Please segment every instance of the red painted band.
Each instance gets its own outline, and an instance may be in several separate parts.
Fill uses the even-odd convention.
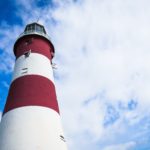
[[[41,54],[45,56],[49,59],[51,60],[53,58],[54,52],[54,48],[51,42],[44,38],[44,37],[37,35],[26,35],[28,36],[24,36],[17,41],[14,46],[14,53],[16,57],[17,58],[22,55],[26,52],[30,50],[35,53],[37,53]]]
[[[42,106],[50,108],[58,112],[59,114],[59,110],[56,96],[54,84],[48,79],[44,77],[36,75],[27,75],[16,79],[16,80],[13,81],[10,87],[9,92],[7,99],[6,105],[5,106],[4,113],[8,112],[8,111],[19,107],[28,106]]]

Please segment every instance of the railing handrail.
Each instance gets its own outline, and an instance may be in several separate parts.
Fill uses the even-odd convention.
[[[50,37],[46,34],[42,32],[38,31],[38,32],[34,30],[29,30],[31,31],[26,31],[20,34],[18,38],[18,39],[23,36],[25,35],[34,34],[40,35],[45,37],[46,39],[50,40]]]

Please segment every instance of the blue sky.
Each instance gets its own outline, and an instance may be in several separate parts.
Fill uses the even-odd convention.
[[[36,21],[40,17],[39,22],[44,25],[56,49],[56,54],[54,61],[58,67],[54,72],[57,93],[61,114],[62,122],[67,141],[68,149],[75,150],[92,150],[150,150],[150,112],[149,108],[150,104],[150,41],[150,12],[149,8],[150,2],[147,0],[95,0],[43,0],[4,0],[0,1],[0,9],[1,13],[0,18],[0,61],[0,111],[2,111],[6,100],[8,90],[11,80],[14,64],[13,45],[16,39],[23,31],[26,24]]]

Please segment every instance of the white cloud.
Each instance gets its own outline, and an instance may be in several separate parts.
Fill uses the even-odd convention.
[[[5,72],[7,73],[12,71],[13,69],[14,63],[13,48],[13,44],[17,38],[21,33],[22,31],[21,27],[16,25],[12,26],[8,25],[6,22],[2,22],[0,25],[1,29],[0,27],[0,35],[1,39],[0,46],[0,50],[4,50],[3,51],[0,56],[1,63],[0,64],[0,71]]]
[[[121,137],[127,133],[130,125],[136,125],[144,115],[148,115],[149,97],[150,99],[149,88],[150,79],[149,76],[150,73],[149,68],[150,64],[149,57],[150,56],[149,47],[150,32],[149,27],[149,13],[145,14],[143,13],[148,11],[148,1],[138,1],[135,5],[135,2],[127,1],[95,1],[94,2],[89,0],[81,3],[64,5],[51,14],[59,23],[50,30],[56,49],[56,60],[55,60],[60,67],[57,72],[62,77],[62,81],[57,81],[57,90],[60,101],[60,105],[63,115],[68,117],[64,121],[64,126],[69,133],[74,133],[73,130],[80,135],[85,129],[90,134],[92,139],[98,137],[97,141],[107,141],[109,138],[117,140],[117,136]],[[126,104],[132,99],[137,100],[137,111],[132,111],[126,110],[126,112],[119,110],[120,120],[118,120],[117,127],[112,126],[108,129],[103,128],[103,124],[106,108],[105,102],[116,105],[120,102]],[[87,106],[82,104],[89,98],[100,93],[104,93],[97,98],[93,98],[92,102]],[[70,120],[74,119],[72,126],[66,120]],[[94,108],[92,106],[96,101],[99,101]],[[84,118],[81,122],[80,115]],[[83,120],[85,122],[80,125]],[[68,126],[70,126],[70,130],[68,130]],[[147,111],[145,114],[145,108]]]
[[[113,145],[109,146],[103,149],[104,150],[131,150],[135,147],[136,143],[134,142],[131,142],[122,144]]]

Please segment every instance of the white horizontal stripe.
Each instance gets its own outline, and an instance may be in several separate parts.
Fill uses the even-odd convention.
[[[37,106],[25,106],[27,107],[22,107],[15,109],[12,110],[8,112],[3,116],[0,126],[0,150],[67,150],[66,145],[62,137],[63,135],[60,118],[59,114],[53,110],[48,108]]]
[[[54,82],[53,73],[53,72],[50,60],[48,58],[41,54],[36,53],[32,53],[28,56],[30,57],[25,57],[25,55],[20,56],[16,61],[14,71],[13,77],[12,81],[19,77],[26,75],[40,75],[45,77],[49,79],[53,82]]]

